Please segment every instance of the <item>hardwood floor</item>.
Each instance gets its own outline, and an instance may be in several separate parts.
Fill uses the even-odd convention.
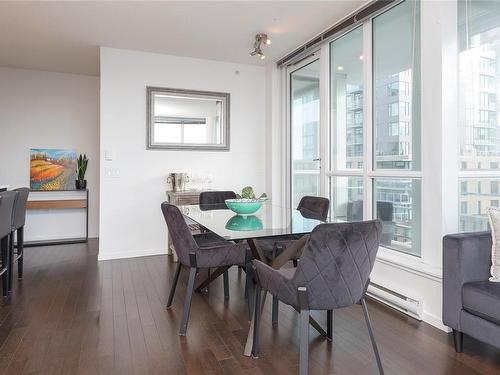
[[[262,347],[260,359],[245,358],[242,353],[248,327],[246,307],[243,301],[244,275],[233,268],[230,273],[230,299],[225,301],[223,297],[222,279],[211,286],[208,294],[195,294],[187,337],[177,336],[188,272],[182,272],[173,308],[165,311],[168,288],[174,273],[174,265],[167,256],[159,256],[97,262],[97,244],[94,240],[88,245],[82,244],[25,249],[25,278],[20,282],[15,279],[13,295],[0,306],[0,373],[5,374],[236,374],[298,374],[298,315],[281,304],[279,326],[271,327],[271,305],[267,303],[262,322]],[[500,374],[500,351],[466,337],[463,354],[456,354],[452,348],[450,336],[424,323],[418,322],[372,301],[369,307],[386,374]],[[310,374],[378,374],[360,307],[356,306],[336,312],[334,322],[334,342],[330,343],[310,331]],[[320,322],[325,322],[326,316],[315,314]]]

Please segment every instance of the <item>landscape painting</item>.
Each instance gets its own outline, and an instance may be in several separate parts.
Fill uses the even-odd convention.
[[[30,189],[42,191],[59,190],[75,190],[75,186],[77,162],[77,155],[76,151],[56,149],[30,149]]]

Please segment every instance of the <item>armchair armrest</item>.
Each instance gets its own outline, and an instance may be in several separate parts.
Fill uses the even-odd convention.
[[[465,283],[477,281],[487,281],[490,275],[492,238],[490,232],[476,232],[472,233],[466,233],[447,235],[443,239],[443,320],[444,324],[456,330],[460,330],[460,313],[463,307],[462,300],[462,287]]]

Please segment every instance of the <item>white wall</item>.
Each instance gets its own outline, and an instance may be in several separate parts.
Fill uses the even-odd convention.
[[[29,186],[29,148],[52,148],[71,149],[87,154],[90,160],[87,173],[88,187],[90,191],[89,233],[91,237],[97,237],[99,202],[98,196],[99,136],[99,77],[6,68],[0,68],[0,185],[7,184],[12,187]],[[27,222],[25,232],[26,240],[39,240],[82,236],[84,232],[84,213],[80,210],[48,211],[28,212]]]
[[[246,185],[253,185],[259,193],[265,189],[265,120],[265,69],[260,67],[181,57],[106,48],[101,48],[101,175],[100,246],[99,259],[108,259],[165,253],[167,233],[165,223],[160,210],[160,203],[166,200],[166,178],[168,173],[181,171],[193,174],[211,173],[213,177],[213,188],[239,190]],[[227,152],[209,152],[146,150],[146,89],[147,85],[174,88],[226,92],[231,93],[231,150]],[[106,151],[114,156],[112,161],[103,160]]]

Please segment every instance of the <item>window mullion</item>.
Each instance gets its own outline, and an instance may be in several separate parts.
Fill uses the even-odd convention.
[[[365,220],[373,218],[373,186],[372,179],[369,174],[373,169],[373,122],[372,105],[373,101],[372,66],[372,45],[373,41],[372,34],[372,20],[367,20],[363,26],[363,78],[364,84],[363,107],[363,114],[364,150],[363,155],[364,159],[363,164],[363,178],[364,204],[363,211]]]

